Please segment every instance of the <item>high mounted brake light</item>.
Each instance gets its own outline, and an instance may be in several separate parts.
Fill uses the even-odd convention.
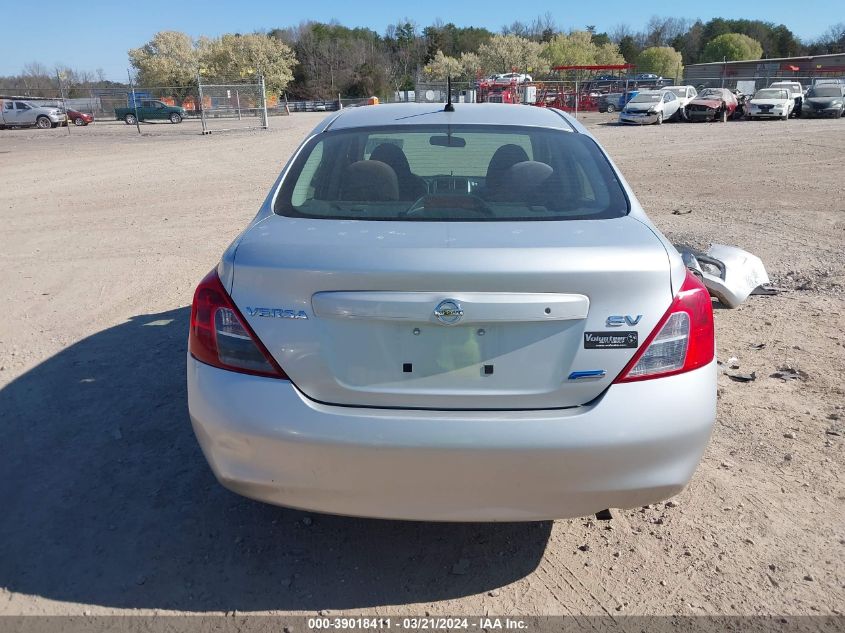
[[[202,362],[222,369],[261,376],[289,379],[254,333],[228,295],[214,268],[200,283],[196,289],[192,305],[189,335],[189,350],[192,356]]]
[[[638,351],[614,382],[621,383],[664,377],[690,371],[707,365],[713,360],[715,351],[714,330],[712,307],[708,291],[700,280],[687,270],[686,278],[670,307]]]

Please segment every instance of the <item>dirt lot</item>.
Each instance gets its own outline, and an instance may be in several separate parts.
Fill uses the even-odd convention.
[[[0,326],[0,614],[187,612],[337,612],[466,614],[832,614],[845,605],[845,411],[843,330],[845,250],[845,121],[740,122],[631,128],[609,125],[611,117],[590,114],[585,121],[616,160],[657,225],[673,239],[705,247],[710,240],[747,248],[762,257],[782,295],[752,298],[738,310],[716,310],[719,358],[739,357],[740,372],[756,372],[754,383],[719,378],[719,417],[711,444],[689,488],[667,504],[615,513],[610,523],[589,518],[530,524],[422,524],[339,518],[271,507],[237,497],[216,484],[193,437],[187,416],[184,377],[187,319],[193,287],[254,213],[292,149],[321,116],[304,114],[272,120],[273,130],[201,136],[193,123],[145,125],[143,137],[121,123],[98,123],[85,129],[0,131],[0,296],[5,306]],[[787,382],[770,376],[784,365],[806,371],[806,378]]]

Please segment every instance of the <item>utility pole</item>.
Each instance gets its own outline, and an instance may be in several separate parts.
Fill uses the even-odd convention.
[[[264,76],[262,74],[260,77],[260,88],[261,94],[264,129],[269,129],[269,121],[267,109],[266,91],[265,86]]]
[[[141,134],[138,112],[138,108],[136,95],[133,82],[131,76],[129,69],[127,69],[127,74],[131,90],[132,98],[133,105],[135,114],[136,125],[138,133]]]
[[[199,102],[198,106],[200,109],[202,129],[202,135],[208,134],[206,117],[203,99],[203,95],[201,78],[199,72],[197,74],[198,90],[198,94]]]
[[[63,110],[64,110],[66,118],[66,124],[68,135],[71,135],[70,126],[70,121],[67,109],[65,95],[61,78],[58,68],[56,70],[56,74],[59,87]]]

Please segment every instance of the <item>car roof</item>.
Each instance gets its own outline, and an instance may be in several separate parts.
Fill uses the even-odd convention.
[[[570,121],[568,115],[555,109],[524,105],[484,103],[479,104],[463,103],[454,103],[454,112],[445,112],[443,103],[400,103],[371,105],[352,108],[345,108],[336,115],[327,119],[316,131],[347,129],[361,127],[395,126],[446,123],[457,125],[482,125],[539,127],[569,131],[576,131],[576,127]]]

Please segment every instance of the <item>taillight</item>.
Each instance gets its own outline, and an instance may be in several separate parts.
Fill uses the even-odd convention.
[[[714,327],[711,301],[707,289],[699,279],[688,270],[686,278],[670,307],[636,354],[615,380],[616,383],[629,382],[668,376],[693,370],[709,364],[714,359]]]
[[[189,338],[189,350],[192,356],[202,362],[222,369],[263,376],[287,379],[286,375],[253,332],[231,300],[214,269],[200,283],[196,289],[192,305]]]

